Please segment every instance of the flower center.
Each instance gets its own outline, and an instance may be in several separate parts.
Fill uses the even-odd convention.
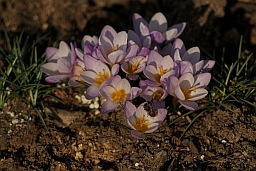
[[[107,55],[108,55],[113,52],[117,50],[117,46],[115,45],[114,44],[113,49],[107,49],[107,53],[106,51]]]
[[[166,73],[172,70],[172,68],[168,68],[164,70],[163,67],[164,66],[160,66],[158,67],[159,71],[159,75],[162,76]]]
[[[118,90],[114,92],[113,92],[111,96],[113,100],[117,103],[120,103],[124,102],[127,96],[127,95],[124,89],[120,89],[122,90]]]
[[[96,84],[101,85],[106,79],[110,77],[109,74],[104,71],[103,73],[101,72],[98,73],[99,77],[98,77],[94,79],[96,82]]]
[[[128,71],[131,75],[132,74],[137,70],[138,66],[138,64],[136,64],[132,61],[129,61],[128,66]]]
[[[141,117],[137,119],[135,125],[134,126],[136,130],[143,133],[147,131],[148,131],[148,121],[143,117]]]
[[[192,97],[191,92],[192,91],[196,89],[196,86],[194,86],[188,89],[188,90],[184,88],[181,86],[181,90],[183,93],[185,97],[185,99],[190,99]]]
[[[163,94],[164,93],[160,90],[158,90],[154,92],[153,99],[157,101],[160,101],[161,98]]]

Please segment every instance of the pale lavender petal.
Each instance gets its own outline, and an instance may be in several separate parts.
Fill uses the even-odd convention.
[[[181,100],[185,100],[185,96],[183,92],[182,91],[180,86],[176,86],[175,89],[175,94],[177,98]]]
[[[163,58],[157,51],[151,50],[153,51],[150,51],[148,58],[147,65],[150,65],[152,62],[159,63],[163,60]]]
[[[188,49],[182,57],[183,62],[184,61],[188,61],[191,62],[192,65],[196,64],[199,60],[200,58],[200,51],[198,47],[194,47],[189,49]]]
[[[141,133],[135,130],[132,130],[131,133],[132,137],[136,139],[144,139],[145,138],[145,134],[143,133]]]
[[[78,48],[75,48],[75,52],[76,54],[79,58],[79,59],[83,60],[84,59],[84,55],[82,50]]]
[[[145,23],[140,23],[139,27],[141,35],[144,36],[145,36],[149,35],[149,31],[147,25],[143,24]]]
[[[191,85],[191,84],[188,80],[184,80],[179,84],[182,89],[183,90],[189,91],[188,90],[194,85]]]
[[[197,89],[193,91],[190,92],[190,94],[192,97],[187,100],[193,101],[201,99],[205,97],[208,93],[208,91],[206,89],[200,88],[198,89]]]
[[[71,76],[69,75],[51,75],[53,76],[49,76],[45,78],[46,82],[53,83],[58,83],[69,78]]]
[[[148,24],[146,20],[140,15],[138,13],[134,13],[133,16],[133,24],[134,30],[137,34],[141,34],[140,29],[140,23],[142,23],[147,26]]]
[[[202,60],[198,62],[193,66],[193,71],[195,75],[196,73],[196,75],[200,73],[204,73],[208,72],[214,67],[215,63],[215,61],[213,60]]]
[[[165,39],[161,32],[156,31],[152,31],[150,34],[150,35],[152,39],[152,40],[160,44],[164,42]]]
[[[75,50],[76,46],[76,43],[70,43],[71,51],[70,58],[71,56],[71,65],[74,65],[76,60],[76,56],[77,58]]]
[[[183,31],[185,28],[186,24],[187,23],[184,22],[174,25],[167,30],[164,34],[164,38],[165,37],[167,41],[171,41],[178,37]]]
[[[122,79],[121,76],[117,75],[114,77],[113,78],[110,83],[110,85],[116,87],[116,86],[121,80]]]
[[[161,62],[162,67],[163,65],[163,70],[169,69],[173,69],[174,65],[173,60],[169,55],[165,56],[164,56],[162,61]]]
[[[194,78],[192,74],[190,73],[186,73],[180,77],[178,83],[179,84],[184,81],[188,81],[191,88],[193,86],[194,82]]]
[[[99,87],[95,85],[91,85],[93,86],[88,87],[85,94],[86,99],[90,100],[100,95],[99,91]]]
[[[175,62],[179,61],[183,61],[181,59],[180,52],[177,48],[175,52],[174,51],[174,56],[173,57]]]
[[[131,47],[130,45],[126,51],[126,57],[124,58],[129,59],[137,55],[139,48],[139,46],[137,45],[131,45]]]
[[[117,33],[114,29],[114,28],[108,25],[106,25],[102,30],[100,35],[102,36],[106,36],[107,38],[111,40],[112,43],[114,39],[114,38],[117,34]]]
[[[130,93],[127,98],[129,100],[130,100],[134,99],[138,97],[142,91],[142,89],[137,87],[132,87],[130,91]]]
[[[58,51],[58,49],[53,47],[47,47],[46,50],[46,57],[47,61],[51,61],[52,56]]]
[[[68,86],[77,87],[83,87],[83,85],[77,81],[78,79],[78,77],[76,76],[72,77],[71,77],[68,82]]]
[[[125,105],[124,106],[124,110],[126,118],[128,119],[133,115],[135,114],[136,110],[136,106],[129,101],[126,101]]]
[[[108,37],[104,36],[100,36],[99,41],[99,47],[101,51],[101,52],[105,58],[106,57],[107,57],[109,53],[111,53],[113,50],[113,46],[112,42]]]
[[[161,121],[162,122],[166,117],[168,111],[165,109],[157,109],[157,114],[154,118],[153,122],[156,122]]]
[[[180,75],[183,75],[187,73],[193,73],[193,69],[192,64],[188,61],[182,61],[179,63],[180,67]]]
[[[209,73],[204,73],[197,75],[194,77],[195,81],[194,86],[196,86],[198,88],[205,88],[209,83],[211,79],[211,74]]]
[[[111,72],[112,76],[114,76],[118,74],[119,73],[120,65],[118,64],[114,64],[111,68]]]
[[[167,21],[165,16],[160,12],[159,12],[155,14],[151,19],[149,23],[149,27],[148,25],[150,31],[157,31],[163,33],[167,30]]]
[[[121,50],[117,50],[109,54],[107,58],[108,58],[109,64],[115,64],[121,62],[124,58],[124,53],[123,55],[124,51]]]
[[[101,109],[101,114],[106,114],[111,112],[115,110],[115,109],[120,105],[116,103],[109,99],[108,99],[102,104]]]
[[[128,94],[130,92],[131,88],[130,84],[128,80],[124,78],[125,79],[123,79],[116,85],[115,85],[117,90],[119,90],[124,89]]]
[[[168,80],[167,78],[167,90],[170,95],[174,96],[175,94],[175,89],[178,84],[178,78],[174,76],[170,76]]]
[[[147,65],[143,71],[144,74],[148,79],[153,80],[157,82],[159,82],[158,77],[157,79],[157,75],[159,75],[157,70],[154,66],[150,65],[148,65],[148,67]]]
[[[68,56],[70,52],[70,48],[66,42],[62,41],[61,40],[58,51],[49,59],[51,60],[55,60],[63,57],[67,57]]]
[[[57,68],[60,73],[70,73],[71,72],[71,68],[70,63],[67,58],[60,58],[57,62]]]
[[[124,46],[126,49],[127,43],[127,38],[128,36],[126,32],[124,31],[119,32],[114,38],[113,43],[116,47],[117,45],[117,48],[120,47]]]
[[[144,132],[146,133],[150,133],[155,132],[158,128],[160,124],[159,122],[153,122],[155,123],[151,123],[149,126],[148,131]]]
[[[116,92],[116,89],[114,87],[110,86],[104,86],[106,87],[102,87],[100,90],[100,93],[103,97],[107,99],[110,98],[112,99],[111,94],[112,96],[112,93]]]
[[[93,71],[86,71],[81,74],[80,75],[83,80],[86,80],[84,81],[90,84],[96,84],[95,78],[98,78],[99,77],[98,74]]]
[[[176,41],[173,42],[173,46],[171,50],[171,56],[174,56],[175,51],[178,49],[181,56],[183,56],[186,51],[185,45],[184,44],[182,40],[178,38],[174,40]]]
[[[168,77],[173,76],[171,75],[176,75],[176,71],[174,70],[172,70],[168,72],[161,76],[160,81],[162,84],[166,84]]]
[[[58,72],[57,63],[49,62],[51,63],[46,63],[41,66],[41,68],[42,72],[43,72],[48,75],[53,75],[58,74]]]
[[[179,100],[179,103],[187,109],[189,110],[193,110],[192,111],[197,109],[198,108],[198,104],[196,102],[192,101],[183,101]]]

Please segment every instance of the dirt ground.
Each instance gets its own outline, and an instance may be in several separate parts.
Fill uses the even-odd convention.
[[[75,93],[63,91],[58,94],[65,102],[65,106],[46,102],[50,115],[45,120],[49,133],[45,129],[36,115],[32,113],[32,119],[27,129],[28,108],[17,100],[11,100],[0,114],[0,170],[6,171],[35,170],[54,170],[58,171],[73,170],[100,170],[119,171],[142,170],[148,171],[195,170],[202,171],[207,170],[211,171],[218,170],[256,170],[256,121],[255,110],[246,106],[236,109],[234,113],[221,110],[202,114],[190,128],[180,141],[179,137],[190,123],[186,117],[169,127],[170,122],[179,116],[173,113],[169,113],[170,121],[165,120],[156,134],[142,141],[134,140],[127,129],[116,124],[116,122],[123,122],[124,113],[121,108],[109,115],[100,115],[97,109],[93,109],[86,105],[82,105],[75,97]],[[183,21],[187,21],[187,26],[181,37],[184,41],[187,47],[197,46],[211,53],[215,48],[217,58],[223,47],[226,47],[227,59],[233,59],[239,44],[240,35],[244,36],[243,44],[248,49],[255,52],[256,38],[256,1],[252,0],[187,0],[183,1],[167,0],[125,0],[121,1],[115,0],[79,0],[75,1],[69,0],[46,0],[42,1],[26,0],[22,1],[8,0],[0,0],[1,34],[5,30],[15,34],[24,30],[24,34],[34,37],[39,33],[48,34],[52,37],[52,42],[81,40],[84,34],[98,35],[105,24],[110,24],[118,31],[132,29],[131,15],[136,12],[148,19],[156,12],[161,11],[166,15],[168,22],[173,24]],[[189,117],[192,119],[198,116],[196,112]],[[0,38],[0,44],[4,45],[4,39]]]

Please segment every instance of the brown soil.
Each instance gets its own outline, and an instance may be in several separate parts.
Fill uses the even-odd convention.
[[[96,113],[96,109],[91,109],[87,106],[79,104],[72,93],[59,92],[59,96],[65,101],[66,105],[54,105],[48,101],[49,117],[44,119],[50,132],[48,134],[36,114],[32,112],[32,119],[27,129],[28,107],[17,100],[9,101],[4,111],[0,112],[0,170],[57,170],[61,171],[68,170],[113,170],[117,171],[140,170],[152,171],[179,170],[256,170],[256,122],[255,109],[245,107],[238,109],[233,113],[220,110],[210,113],[203,113],[190,128],[180,141],[179,137],[190,123],[188,118],[183,118],[170,127],[167,119],[155,134],[142,141],[134,140],[127,129],[116,124],[117,121],[123,123],[123,112],[121,108],[109,115],[101,115]],[[239,0],[235,1],[223,0],[218,1],[214,0],[205,1],[201,0],[174,1],[164,0],[157,1],[149,0],[142,0],[138,1],[128,0],[123,1],[113,0],[86,1],[82,0],[73,1],[69,0],[58,1],[54,0],[37,1],[31,0],[17,1],[9,0],[1,0],[0,5],[0,14],[1,20],[0,31],[6,30],[11,32],[18,33],[23,29],[27,35],[35,36],[37,32],[44,33],[51,33],[52,41],[67,40],[65,41],[80,40],[84,34],[98,34],[105,24],[111,25],[117,30],[126,30],[131,29],[131,17],[133,12],[138,12],[148,19],[157,11],[162,11],[167,17],[169,23],[176,23],[187,20],[188,25],[182,36],[187,47],[198,46],[211,52],[215,48],[220,52],[225,45],[227,53],[232,54],[236,53],[240,35],[244,35],[244,43],[250,50],[256,45],[256,11],[255,0]],[[179,116],[169,113],[171,121]],[[195,118],[199,113],[190,114],[190,119]],[[1,38],[0,44],[5,44]]]

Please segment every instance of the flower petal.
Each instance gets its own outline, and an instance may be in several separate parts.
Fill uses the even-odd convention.
[[[136,106],[129,101],[126,101],[125,106],[124,104],[124,109],[125,115],[127,119],[133,115],[135,114],[136,110]]]
[[[208,93],[208,91],[206,89],[200,88],[198,89],[197,89],[193,91],[190,92],[190,94],[192,97],[187,100],[192,101],[193,101],[201,99],[205,97]]]
[[[195,47],[188,49],[182,57],[183,62],[184,61],[188,61],[191,62],[192,65],[196,64],[200,59],[200,51],[198,47]]]
[[[90,100],[100,95],[99,91],[99,87],[94,85],[93,85],[89,87],[88,87],[85,94],[86,99]]]
[[[135,130],[132,130],[131,133],[132,137],[136,139],[141,139],[145,138],[145,134],[143,133],[141,133]]]
[[[102,104],[101,109],[101,114],[106,114],[111,112],[115,110],[115,109],[120,105],[116,103],[109,99],[108,99]]]
[[[163,33],[167,30],[167,21],[165,16],[160,12],[159,12],[155,14],[151,19],[149,23],[149,27],[148,25],[150,31],[157,31]]]
[[[49,76],[45,78],[46,82],[53,83],[58,83],[69,78],[71,76],[69,75],[51,75],[53,76]]]
[[[192,101],[183,101],[179,100],[179,103],[187,109],[190,110],[196,110],[198,108],[198,104],[196,102]]]

